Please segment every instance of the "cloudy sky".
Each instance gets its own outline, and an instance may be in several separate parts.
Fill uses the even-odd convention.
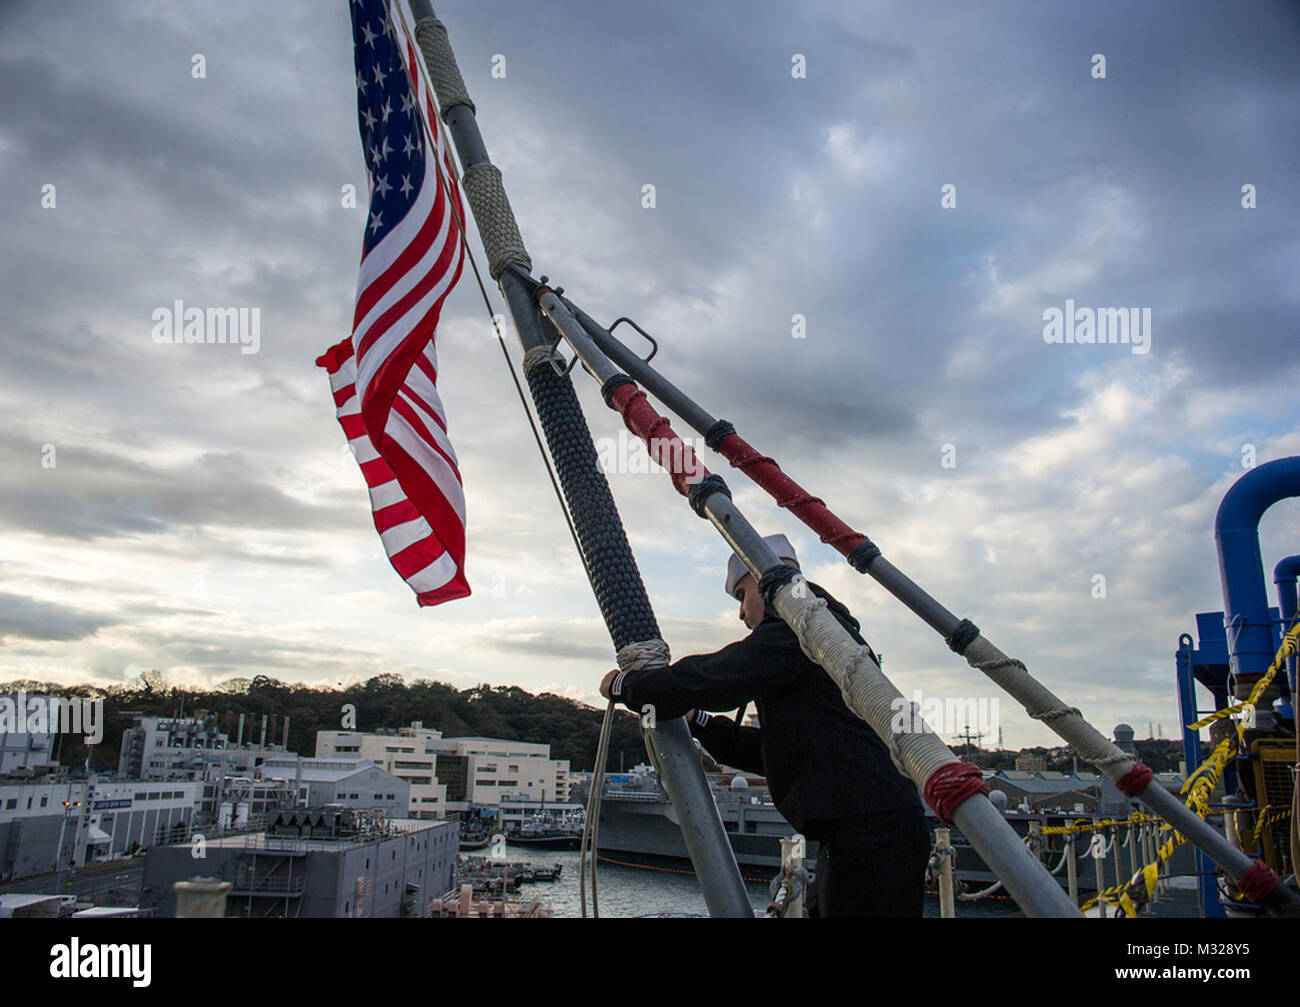
[[[1300,453],[1300,241],[1297,191],[1300,13],[1287,3],[594,3],[438,3],[535,264],[599,319],[630,314],[661,339],[660,368],[877,542],[897,565],[1108,730],[1120,720],[1174,734],[1173,651],[1197,612],[1222,608],[1212,532],[1213,513],[1252,444],[1258,462]],[[0,677],[111,684],[153,667],[194,686],[263,673],[286,681],[349,682],[387,671],[465,685],[513,683],[591,701],[613,655],[471,277],[450,294],[439,335],[441,387],[467,490],[469,599],[422,610],[386,561],[315,355],[348,333],[365,209],[342,206],[345,185],[365,189],[345,2],[12,3],[0,6],[0,164],[4,185],[0,462]],[[721,586],[726,548],[657,474],[628,461],[609,476],[665,635],[676,655],[716,649],[744,632]],[[813,578],[847,602],[905,695],[992,697],[996,694],[907,611],[734,473],[737,502],[762,530],[788,533]],[[155,343],[152,312],[179,299],[188,306],[260,308],[260,349]],[[1046,344],[1044,311],[1077,306],[1150,308],[1151,347]],[[1300,545],[1300,510],[1280,504],[1261,525],[1267,565]],[[1053,740],[1007,699],[999,722],[1011,747]],[[595,437],[618,437],[592,381],[578,378]]]

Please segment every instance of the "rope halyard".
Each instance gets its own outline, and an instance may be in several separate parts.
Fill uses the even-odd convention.
[[[592,900],[592,918],[599,918],[596,873],[598,857],[598,833],[603,793],[603,786],[616,704],[612,699],[607,706],[601,726],[595,763],[591,779],[583,831],[580,847],[580,897],[582,918],[587,917],[586,884],[590,873]],[[644,668],[665,666],[670,663],[671,655],[668,644],[661,639],[629,642],[617,652],[616,659],[622,673]],[[652,761],[658,770],[658,763],[651,736],[646,731],[645,742]]]
[[[615,701],[609,700],[602,722],[596,757],[590,780],[583,832],[580,844],[580,892],[581,914],[583,918],[587,917],[586,887],[589,863],[592,895],[592,918],[599,918],[596,872],[599,821],[605,771],[615,709]]]
[[[1084,911],[1102,901],[1119,907],[1132,919],[1154,893],[1161,868],[1186,838],[1163,822],[1158,830],[1169,835],[1157,850],[1156,858],[1139,869],[1126,884],[1105,889],[1083,905]],[[1225,737],[1185,781],[1180,793],[1187,794],[1184,804],[1203,820],[1210,815],[1210,799],[1225,768],[1244,744],[1245,720],[1238,720],[1234,733]],[[1285,635],[1272,663],[1256,683],[1246,700],[1216,712],[1188,726],[1188,730],[1197,730],[1254,706],[1277,674],[1284,668],[1288,659],[1300,650],[1300,620]],[[1262,861],[1256,861],[1250,871],[1236,883],[1244,901],[1251,899],[1256,890],[1268,883],[1271,872]],[[1268,825],[1290,814],[1289,809],[1270,809],[1266,807],[1259,812],[1256,825],[1251,834],[1253,849],[1258,849],[1259,836]]]

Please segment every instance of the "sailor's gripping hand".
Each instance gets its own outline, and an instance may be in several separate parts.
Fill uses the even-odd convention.
[[[616,669],[608,672],[602,680],[600,687],[600,693],[606,700],[611,699],[611,687],[614,680],[620,672]]]

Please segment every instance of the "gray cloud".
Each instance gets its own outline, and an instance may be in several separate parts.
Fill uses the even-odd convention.
[[[93,635],[101,628],[115,624],[119,620],[72,608],[6,592],[0,594],[0,641],[12,637],[42,641],[76,641]]]

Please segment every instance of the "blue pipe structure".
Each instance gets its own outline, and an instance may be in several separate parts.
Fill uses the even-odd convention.
[[[1297,580],[1300,575],[1300,555],[1293,555],[1280,560],[1273,570],[1283,633],[1289,628],[1297,615],[1298,603]],[[1288,672],[1292,696],[1296,696],[1297,682],[1297,665],[1300,660],[1294,655],[1288,661]]]
[[[1268,670],[1280,642],[1274,633],[1267,597],[1258,531],[1259,521],[1270,506],[1284,498],[1300,496],[1300,456],[1271,461],[1246,473],[1227,492],[1217,512],[1215,526],[1224,601],[1224,615],[1232,669],[1240,684],[1236,687],[1237,699],[1246,698],[1241,691]]]
[[[1190,634],[1182,634],[1179,639],[1179,648],[1176,654],[1176,675],[1181,723],[1183,727],[1184,765],[1190,768],[1200,765],[1203,759],[1200,732],[1191,730],[1188,726],[1199,719],[1200,712],[1197,706],[1193,665],[1193,640]],[[1201,915],[1204,918],[1222,918],[1226,915],[1220,903],[1215,874],[1215,864],[1202,850],[1194,850]]]

